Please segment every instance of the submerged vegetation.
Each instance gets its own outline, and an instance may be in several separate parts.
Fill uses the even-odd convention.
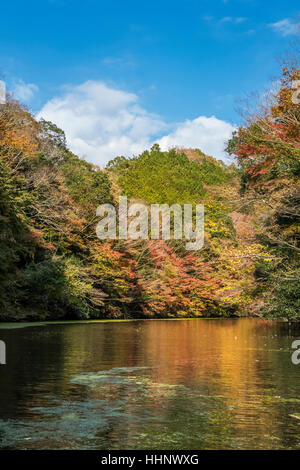
[[[238,165],[227,165],[195,149],[173,149],[163,153],[157,144],[133,159],[118,157],[111,161],[104,170],[77,157],[67,147],[64,132],[52,123],[42,120],[38,123],[25,107],[10,99],[0,107],[0,320],[78,318],[111,318],[221,316],[255,314],[293,319],[299,318],[299,222],[300,116],[299,105],[292,102],[292,81],[300,78],[299,68],[291,66],[283,69],[281,87],[271,103],[236,132],[228,144],[228,153],[236,155]],[[96,235],[96,209],[99,204],[116,202],[119,194],[147,203],[202,203],[205,207],[205,242],[203,250],[192,252],[185,251],[183,240],[118,240],[100,241]]]

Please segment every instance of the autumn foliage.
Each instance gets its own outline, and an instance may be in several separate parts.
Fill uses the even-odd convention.
[[[260,112],[252,115],[248,122],[234,135],[228,146],[229,152],[235,154],[242,171],[242,199],[241,204],[251,216],[259,239],[265,252],[264,256],[256,262],[256,283],[253,295],[261,313],[273,316],[294,319],[299,317],[300,305],[299,246],[300,188],[299,184],[300,164],[300,105],[292,99],[295,94],[295,81],[300,79],[300,68],[294,63],[283,64],[279,90],[273,93],[268,101],[261,106]]]
[[[196,149],[173,149],[163,153],[158,145],[133,158],[117,157],[103,170],[77,157],[67,147],[64,132],[53,123],[42,120],[37,122],[27,109],[10,99],[0,109],[0,320],[75,318],[161,318],[246,315],[250,314],[299,319],[299,179],[300,159],[299,105],[292,102],[292,82],[300,78],[299,68],[284,67],[280,88],[269,103],[262,106],[261,112],[254,115],[234,134],[228,145],[228,152],[236,157],[237,165],[227,165]],[[99,204],[116,202],[120,193],[132,201],[142,201],[146,204],[201,203],[205,205],[205,243],[202,250],[194,252],[185,251],[185,240],[99,240],[96,235],[96,209]]]

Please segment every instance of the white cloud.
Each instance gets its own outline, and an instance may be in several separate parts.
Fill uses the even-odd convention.
[[[203,20],[208,22],[212,22],[214,19],[214,23],[220,24],[224,23],[239,24],[244,22],[248,19],[245,17],[238,17],[226,16],[219,19],[217,19],[213,16],[205,15],[207,16],[203,16]]]
[[[158,142],[163,150],[176,146],[183,147],[199,148],[205,153],[213,156],[218,159],[226,160],[229,156],[224,152],[225,142],[230,138],[235,127],[226,121],[220,120],[213,116],[211,117],[201,116],[193,120],[186,120],[185,122],[178,124],[172,133],[161,138]]]
[[[135,63],[133,59],[129,56],[123,57],[119,57],[110,56],[103,58],[102,61],[101,61],[103,65],[111,67],[119,67],[117,68],[124,67],[135,67]]]
[[[236,24],[237,23],[241,23],[247,20],[246,19],[245,17],[238,17],[236,18],[235,19]]]
[[[230,137],[233,128],[230,124],[212,117],[208,118],[203,116],[191,121],[170,125],[166,123],[158,116],[148,112],[138,104],[138,95],[113,88],[100,81],[88,81],[78,86],[68,87],[62,96],[53,98],[44,105],[37,117],[52,121],[65,131],[69,147],[74,153],[100,165],[104,165],[111,159],[119,155],[132,156],[138,154],[158,141],[164,149],[173,146],[197,147],[218,158],[224,158],[224,141]]]
[[[18,82],[14,85],[13,89],[13,93],[15,97],[21,101],[26,103],[30,102],[35,93],[39,90],[38,86],[32,83],[30,83],[26,84],[23,80],[18,80]]]
[[[68,88],[63,96],[54,98],[47,103],[38,114],[38,118],[43,118],[54,122],[65,131],[68,143],[73,152],[98,164],[103,164],[118,155],[129,155],[138,154],[150,145],[152,136],[156,135],[166,128],[165,123],[157,116],[147,112],[138,105],[138,97],[134,94],[108,87],[105,83],[96,81],[88,81],[80,85]]]
[[[247,20],[246,19],[245,17],[233,17],[227,16],[220,19],[221,24],[222,23],[226,22],[229,23],[233,23],[238,24],[243,22]]]
[[[290,20],[290,19],[286,18],[275,23],[271,23],[269,26],[276,32],[283,36],[295,35],[300,33],[300,23],[297,23]]]

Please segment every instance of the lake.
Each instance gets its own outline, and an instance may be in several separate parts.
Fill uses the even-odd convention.
[[[300,365],[294,365],[291,360],[293,340],[300,339],[300,330],[292,330],[288,324],[267,322],[262,319],[233,319],[146,320],[126,321],[19,324],[0,324],[0,339],[6,342],[7,364],[0,366],[0,448],[5,449],[190,449],[300,449],[300,406]]]

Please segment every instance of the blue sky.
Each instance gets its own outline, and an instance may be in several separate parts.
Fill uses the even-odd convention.
[[[277,56],[284,54],[293,38],[299,18],[300,9],[298,1],[218,0],[165,0],[146,2],[135,1],[69,0],[37,0],[24,2],[18,0],[1,4],[0,57],[0,74],[14,94],[29,105],[34,112],[56,121],[66,128],[68,140],[73,150],[102,165],[115,152],[128,154],[136,152],[156,139],[165,138],[165,145],[172,145],[177,137],[179,145],[197,144],[196,130],[205,133],[208,128],[220,138],[217,129],[218,122],[204,120],[215,116],[216,120],[232,125],[239,123],[239,117],[235,111],[237,99],[252,91],[262,92],[278,74]],[[211,148],[203,140],[205,149],[222,158],[221,149]],[[90,133],[87,127],[92,116],[98,122]],[[80,114],[85,121],[81,130],[79,120]],[[179,133],[184,126],[184,137]],[[227,137],[229,126],[223,134]],[[97,148],[102,155],[97,156]]]

